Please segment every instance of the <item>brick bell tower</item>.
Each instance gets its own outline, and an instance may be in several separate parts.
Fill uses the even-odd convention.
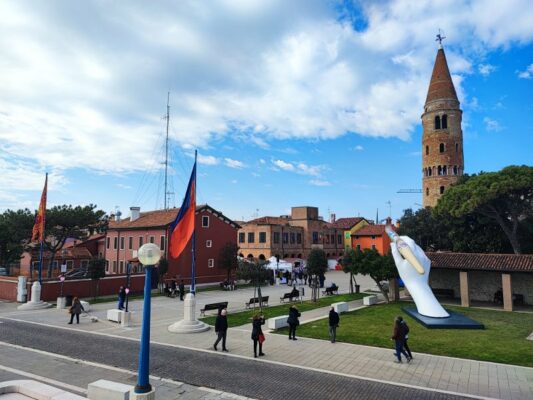
[[[463,138],[461,125],[462,119],[462,112],[451,77],[441,42],[443,38],[440,34],[436,36],[439,45],[422,117],[423,133],[422,143],[423,207],[435,207],[439,198],[449,186],[457,181],[464,171],[463,145]]]

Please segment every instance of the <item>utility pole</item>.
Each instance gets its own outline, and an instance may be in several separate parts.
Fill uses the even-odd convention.
[[[169,98],[170,92],[168,92],[167,95],[167,102],[166,125],[166,130],[165,153],[165,167],[164,190],[164,210],[168,209],[168,200],[167,202],[168,196],[168,155],[169,133]]]

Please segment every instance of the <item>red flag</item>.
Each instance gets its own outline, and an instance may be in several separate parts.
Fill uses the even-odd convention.
[[[191,175],[184,200],[175,220],[170,227],[171,234],[170,235],[169,250],[171,257],[178,258],[186,246],[194,232],[195,224],[195,217],[196,205],[195,196],[196,174],[196,162],[195,162]]]
[[[37,241],[41,242],[44,240],[45,224],[46,205],[47,195],[47,175],[46,173],[45,183],[41,198],[39,208],[35,220],[34,226],[32,232],[32,241]]]

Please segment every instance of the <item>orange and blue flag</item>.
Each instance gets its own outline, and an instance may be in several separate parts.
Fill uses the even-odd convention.
[[[195,161],[184,200],[176,218],[170,227],[170,233],[169,251],[172,258],[178,258],[187,245],[193,234],[195,229],[196,195],[196,161]]]
[[[45,228],[46,212],[47,190],[47,178],[48,174],[46,174],[45,183],[43,191],[41,197],[39,208],[36,215],[35,221],[32,232],[32,241],[38,241],[42,243],[44,239]]]

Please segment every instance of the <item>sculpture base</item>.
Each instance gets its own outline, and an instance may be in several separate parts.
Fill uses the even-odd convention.
[[[46,302],[41,301],[37,302],[34,302],[30,301],[28,302],[23,304],[17,307],[18,310],[24,310],[22,311],[44,309],[52,307],[52,305]]]
[[[206,331],[210,329],[210,326],[196,319],[196,315],[195,311],[196,301],[194,296],[192,293],[188,293],[185,297],[184,304],[184,319],[177,322],[169,326],[168,330],[173,333],[197,333]]]
[[[419,314],[415,307],[402,307],[402,310],[428,329],[485,329],[484,325],[461,314],[449,310],[445,310],[450,314],[450,317],[440,318],[429,317]]]

